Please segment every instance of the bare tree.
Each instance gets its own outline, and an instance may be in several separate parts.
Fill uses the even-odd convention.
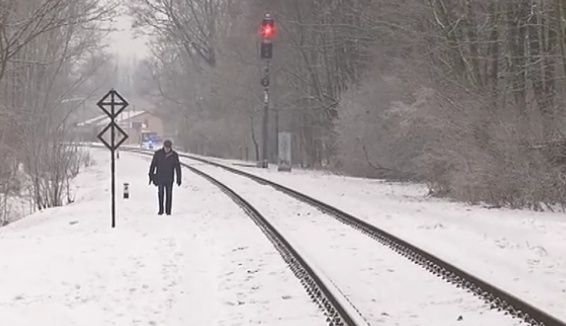
[[[27,186],[32,195],[31,199],[38,210],[64,204],[63,197],[67,194],[67,200],[73,200],[68,192],[69,182],[77,173],[78,152],[73,146],[69,146],[70,137],[68,119],[78,103],[71,103],[70,99],[88,96],[87,81],[101,65],[101,23],[111,18],[113,7],[102,7],[100,1],[88,0],[73,1],[59,0],[30,0],[26,1],[2,1],[0,7],[1,18],[0,31],[0,117],[0,147],[7,155],[7,171],[1,175],[0,184],[8,186],[2,187],[5,201],[9,195],[17,195]],[[23,171],[25,176],[15,177],[17,171]]]
[[[257,55],[259,42],[256,28],[264,13],[269,12],[275,17],[277,26],[272,83],[273,90],[270,126],[272,141],[278,129],[293,132],[293,157],[304,167],[323,167],[363,176],[425,180],[430,186],[431,192],[473,202],[488,202],[498,205],[541,207],[565,202],[564,164],[566,155],[563,131],[566,77],[566,5],[563,0],[381,0],[373,1],[351,0],[230,1],[226,0],[136,0],[131,7],[140,28],[154,36],[154,57],[149,65],[157,90],[155,98],[170,116],[182,116],[177,125],[188,148],[202,153],[223,156],[241,155],[239,148],[258,146],[254,132],[260,117],[262,96],[259,84],[262,64]]]
[[[72,25],[78,25],[101,20],[106,19],[111,12],[116,9],[116,5],[109,5],[101,6],[99,0],[86,0],[82,1],[62,0],[30,0],[26,1],[6,0],[0,1],[0,81],[5,73],[7,63],[15,56],[28,44],[41,35],[50,31],[57,30],[62,27]]]
[[[216,53],[215,44],[219,28],[223,20],[223,10],[229,1],[223,0],[184,0],[180,1],[170,0],[136,0],[131,6],[132,11],[136,18],[139,25],[152,27],[152,32],[168,42],[172,42],[177,46],[182,48],[186,56],[192,59],[199,58],[213,68],[216,64]]]

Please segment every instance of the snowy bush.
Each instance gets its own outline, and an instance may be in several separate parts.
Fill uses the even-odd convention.
[[[426,181],[432,195],[452,197],[464,201],[517,208],[526,207],[537,210],[562,207],[566,200],[566,175],[559,143],[553,151],[546,144],[536,145],[542,134],[539,113],[532,107],[528,113],[531,118],[522,120],[516,117],[512,106],[500,107],[498,111],[491,110],[490,103],[480,96],[453,85],[443,84],[441,90],[427,87],[415,87],[410,83],[403,83],[398,80],[379,77],[368,86],[347,93],[341,106],[341,115],[337,128],[339,132],[338,147],[339,168],[350,174],[391,179],[409,179]],[[411,94],[405,94],[397,89],[413,90]]]

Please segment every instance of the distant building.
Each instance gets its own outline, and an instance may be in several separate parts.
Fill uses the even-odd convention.
[[[146,139],[148,135],[157,135],[157,138],[152,137],[152,141],[159,140],[163,137],[164,131],[163,122],[161,118],[147,111],[123,111],[116,120],[119,126],[127,133],[129,137],[125,144],[130,145],[142,145],[142,140]],[[94,118],[81,122],[76,125],[76,131],[77,135],[81,141],[94,142],[98,141],[97,136],[110,122],[110,118],[105,115],[101,115]]]

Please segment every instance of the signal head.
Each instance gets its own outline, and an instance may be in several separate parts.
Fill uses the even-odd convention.
[[[266,14],[262,22],[260,32],[261,36],[265,39],[269,39],[273,37],[275,34],[275,25],[274,20],[270,14]]]

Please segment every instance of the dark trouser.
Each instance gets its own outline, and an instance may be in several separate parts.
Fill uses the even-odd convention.
[[[173,182],[167,182],[169,183],[160,184],[158,187],[159,210],[159,214],[163,214],[164,210],[164,196],[165,198],[165,213],[167,214],[171,214],[172,204],[172,200]]]

